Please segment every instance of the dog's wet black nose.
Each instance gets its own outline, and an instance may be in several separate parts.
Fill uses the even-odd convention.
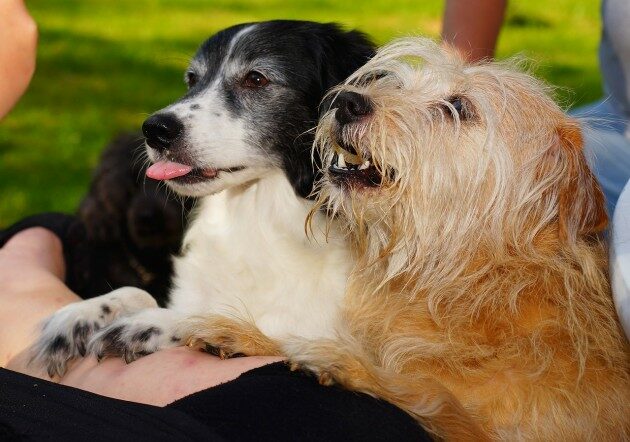
[[[370,99],[367,97],[358,93],[352,92],[342,92],[337,96],[332,105],[333,108],[337,108],[335,116],[339,124],[342,125],[358,121],[364,117],[369,115],[373,112],[373,107]]]
[[[158,113],[151,116],[145,120],[142,126],[142,130],[148,145],[154,149],[161,150],[171,148],[173,144],[182,134],[184,127],[182,123],[174,115],[169,113],[163,114]]]

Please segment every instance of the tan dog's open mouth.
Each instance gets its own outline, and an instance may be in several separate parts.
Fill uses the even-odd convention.
[[[348,185],[354,188],[379,187],[384,184],[384,175],[381,168],[377,166],[369,154],[358,149],[342,141],[336,141],[333,146],[335,151],[328,171],[335,182]],[[386,175],[389,180],[394,180],[395,173],[393,169],[388,169]]]

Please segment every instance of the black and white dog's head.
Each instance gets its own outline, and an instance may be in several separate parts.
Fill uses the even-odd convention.
[[[312,159],[312,129],[317,123],[319,103],[328,89],[342,81],[373,55],[374,46],[364,35],[356,31],[345,32],[336,25],[297,21],[268,21],[234,26],[219,32],[202,44],[185,74],[188,91],[180,100],[150,116],[143,125],[149,159],[154,163],[147,173],[150,177],[165,180],[177,193],[193,196],[203,196],[262,177],[270,171],[281,167],[299,196],[306,197],[310,194],[319,166],[319,158]]]

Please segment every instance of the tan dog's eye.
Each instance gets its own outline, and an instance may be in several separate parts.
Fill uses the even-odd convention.
[[[451,104],[455,110],[459,115],[461,115],[463,111],[463,104],[461,98],[458,97],[451,100],[449,100]]]
[[[461,96],[455,96],[450,97],[445,100],[450,105],[443,104],[442,106],[444,110],[449,115],[454,117],[456,113],[460,121],[471,119],[474,115],[471,103],[465,98]]]

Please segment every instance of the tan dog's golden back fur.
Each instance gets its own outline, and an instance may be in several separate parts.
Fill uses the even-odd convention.
[[[423,401],[423,391],[438,391],[441,385],[456,398],[442,400],[460,406],[488,437],[507,440],[630,440],[630,351],[613,308],[607,272],[606,246],[598,235],[607,225],[603,196],[583,156],[579,125],[566,117],[540,82],[508,66],[496,64],[466,66],[455,53],[424,39],[405,39],[389,45],[338,89],[358,92],[370,99],[375,111],[361,122],[338,129],[331,111],[318,127],[318,143],[329,165],[336,136],[370,158],[384,174],[382,187],[370,189],[339,185],[328,172],[320,193],[322,204],[348,222],[358,257],[336,345],[311,346],[308,358],[304,346],[294,346],[294,359],[321,374],[323,370],[346,386],[379,395],[411,412],[440,437],[458,437],[464,417],[457,413],[421,415],[429,406],[414,408],[413,401]],[[452,114],[452,96],[464,99],[467,114]],[[355,355],[361,370],[353,370],[348,355]],[[417,391],[394,390],[408,381]],[[332,361],[328,370],[322,360]],[[372,373],[363,378],[358,371]]]

